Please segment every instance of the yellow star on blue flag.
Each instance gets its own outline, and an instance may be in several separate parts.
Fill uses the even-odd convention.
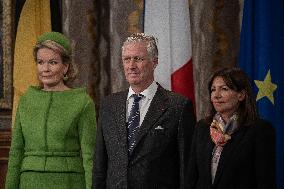
[[[248,75],[253,82],[253,91],[256,96],[256,103],[258,111],[260,117],[269,121],[274,126],[276,138],[276,169],[277,187],[273,186],[269,187],[263,186],[265,188],[271,188],[284,189],[284,125],[283,127],[284,119],[284,76],[284,21],[284,0],[273,0],[269,1],[265,0],[245,0],[244,3],[242,27],[241,35],[240,50],[239,65]]]
[[[276,89],[277,89],[277,85],[273,83],[272,84],[271,77],[270,70],[269,70],[264,80],[265,81],[254,80],[254,81],[258,88],[259,89],[256,100],[258,101],[259,100],[264,97],[267,97],[271,102],[274,106],[274,98],[273,94]]]

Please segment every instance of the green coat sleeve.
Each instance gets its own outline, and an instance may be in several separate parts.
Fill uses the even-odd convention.
[[[5,187],[7,189],[18,189],[19,187],[21,165],[24,153],[24,141],[21,124],[20,118],[19,107],[16,114],[15,123],[12,132],[12,139],[11,148],[9,154],[9,159],[8,168]]]
[[[96,131],[96,121],[95,106],[91,99],[89,99],[87,104],[85,106],[84,110],[83,110],[79,119],[79,124],[78,126],[80,143],[81,147],[81,152],[83,160],[83,165],[85,173],[85,175],[86,189],[90,189],[92,184],[92,179],[93,159],[94,151],[95,147]]]

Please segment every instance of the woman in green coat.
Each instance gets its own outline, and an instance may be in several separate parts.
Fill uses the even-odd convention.
[[[38,72],[38,76],[41,86],[39,87],[30,87],[25,94],[21,97],[16,116],[9,159],[8,170],[6,180],[6,189],[33,189],[37,188],[42,189],[87,189],[91,188],[92,172],[92,162],[94,151],[96,126],[95,107],[93,101],[87,94],[85,89],[81,88],[71,89],[66,83],[73,78],[75,72],[71,60],[71,46],[69,41],[63,34],[56,32],[49,32],[40,36],[34,50],[34,57],[36,61]]]

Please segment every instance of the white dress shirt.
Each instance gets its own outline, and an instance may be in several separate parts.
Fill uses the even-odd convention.
[[[149,108],[151,102],[157,90],[158,86],[156,82],[154,81],[149,87],[140,93],[141,94],[143,95],[142,99],[139,101],[140,119],[139,125],[140,127],[142,123]],[[128,123],[128,117],[129,117],[132,106],[134,99],[133,94],[137,94],[131,89],[133,88],[129,87],[129,90],[126,103],[126,109],[127,107],[126,114],[126,120]]]

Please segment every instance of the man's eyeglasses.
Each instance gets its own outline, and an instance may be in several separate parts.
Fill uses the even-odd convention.
[[[144,61],[145,59],[145,58],[137,56],[133,57],[126,57],[122,58],[123,63],[130,63],[132,61],[136,63],[139,63]]]

